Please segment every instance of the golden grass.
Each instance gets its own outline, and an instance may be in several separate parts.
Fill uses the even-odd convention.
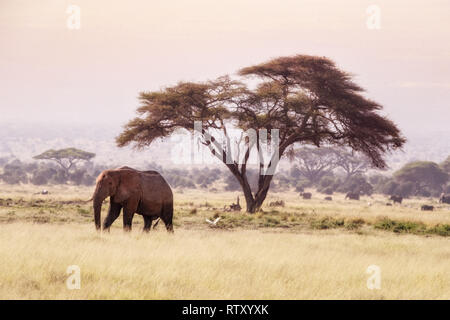
[[[309,234],[275,233],[256,231],[187,230],[178,228],[173,236],[162,231],[154,231],[147,235],[135,230],[129,235],[115,228],[108,234],[96,234],[92,225],[78,224],[59,225],[47,224],[12,223],[0,225],[0,299],[333,299],[450,299],[450,252],[449,239],[440,237],[398,236],[391,233],[381,233],[374,235],[341,234],[336,231],[313,232]],[[69,265],[78,265],[81,269],[81,290],[67,290],[65,282],[67,278],[66,270]],[[366,268],[374,264],[381,267],[381,290],[369,290],[366,285],[367,277]]]
[[[313,191],[313,200],[301,200],[296,192],[270,193],[261,213],[250,215],[243,212],[223,212],[223,207],[236,201],[238,192],[212,192],[193,190],[175,190],[175,235],[168,235],[162,226],[148,234],[141,234],[142,218],[136,215],[132,234],[123,234],[121,218],[117,219],[108,235],[95,233],[91,204],[82,201],[90,198],[93,187],[57,186],[39,187],[27,185],[9,186],[0,184],[0,236],[0,299],[450,299],[450,241],[448,236],[397,234],[391,231],[381,231],[373,227],[380,217],[387,217],[392,220],[423,223],[427,228],[450,223],[450,206],[437,204],[435,199],[418,198],[406,199],[402,205],[386,206],[387,196],[363,197],[361,201],[345,200],[343,194],[335,194],[331,202],[323,200],[324,196]],[[369,265],[379,265],[382,273],[381,290],[369,290],[366,285],[367,277],[366,270]],[[68,290],[65,284],[67,277],[66,270],[69,265],[78,265],[81,269],[81,290]],[[345,220],[345,224],[325,230],[316,227],[324,219]],[[204,218],[222,217],[218,228],[210,228]],[[432,212],[419,211],[421,204],[433,204],[437,209]],[[268,207],[269,201],[284,200],[286,207]],[[365,222],[358,228],[346,228],[355,218]],[[46,196],[32,194],[44,188],[52,193]],[[241,206],[246,206],[241,195]],[[107,208],[104,204],[103,217]]]
[[[263,207],[265,211],[275,210],[288,214],[305,214],[311,216],[356,219],[360,218],[367,222],[373,223],[381,217],[387,217],[394,220],[402,220],[420,222],[432,227],[437,224],[450,224],[450,205],[438,203],[437,199],[425,198],[417,198],[405,199],[401,205],[386,206],[388,196],[376,195],[371,197],[363,196],[360,201],[345,200],[343,194],[332,194],[333,201],[322,200],[326,196],[309,189],[313,195],[312,200],[301,200],[297,192],[292,191],[280,192],[270,192]],[[243,195],[239,192],[209,192],[205,190],[174,190],[175,212],[175,219],[183,216],[183,220],[194,207],[198,210],[198,216],[188,216],[187,220],[199,219],[203,222],[205,217],[209,217],[216,211],[220,211],[226,205],[236,202],[236,197],[240,195],[241,205],[245,209],[245,203]],[[52,201],[88,200],[92,195],[93,187],[61,185],[41,187],[29,185],[23,185],[13,186],[0,184],[0,198],[23,199],[27,201],[41,200]],[[26,209],[28,213],[30,208],[0,208],[0,214],[15,211],[16,215],[20,215],[21,210]],[[274,200],[284,200],[287,205],[283,208],[272,208],[267,205]],[[421,211],[420,206],[424,204],[430,204],[436,207],[435,211]],[[34,195],[33,193],[47,188],[51,193],[50,195]],[[79,204],[80,208],[88,211],[92,210],[92,203]],[[67,216],[68,220],[76,220],[71,212],[72,216]],[[92,218],[91,214],[85,216]],[[203,206],[208,203],[208,207]]]
[[[96,186],[87,187],[89,186],[60,185],[38,186],[29,184],[11,185],[0,183],[0,198],[22,198],[26,200],[35,199],[46,199],[50,198],[54,200],[72,200],[76,199],[83,200],[89,200]],[[44,195],[34,194],[46,189],[51,193],[48,195]]]

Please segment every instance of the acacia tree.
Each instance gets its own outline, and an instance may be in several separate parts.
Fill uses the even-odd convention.
[[[369,169],[371,165],[370,161],[366,155],[358,153],[344,149],[338,148],[334,149],[336,162],[336,167],[340,168],[345,172],[346,176],[346,181],[355,176],[359,174],[363,174]]]
[[[441,168],[450,175],[450,156],[448,156],[440,165]]]
[[[48,150],[41,154],[33,157],[33,159],[42,160],[49,160],[54,161],[59,164],[66,174],[69,174],[70,170],[75,166],[77,162],[82,161],[87,161],[95,157],[95,153],[88,152],[74,148],[65,148],[67,149],[54,150],[52,149]]]
[[[417,161],[415,162],[411,162],[405,165],[400,169],[393,174],[394,178],[398,181],[404,183],[410,183],[414,184],[416,194],[422,190],[427,188],[434,191],[438,193],[442,191],[443,186],[448,182],[449,176],[444,170],[440,168],[438,164],[428,161]]]
[[[194,121],[201,121],[202,127],[200,134],[202,141],[217,158],[224,163],[242,187],[246,202],[248,212],[253,213],[261,207],[267,195],[273,176],[272,171],[278,164],[279,159],[296,143],[312,144],[318,147],[322,145],[346,145],[367,155],[375,167],[382,168],[386,166],[383,156],[388,150],[402,147],[405,141],[396,125],[385,117],[377,113],[382,107],[377,103],[362,96],[363,89],[354,83],[349,74],[337,68],[334,62],[327,58],[303,55],[277,58],[261,64],[241,69],[238,73],[242,81],[231,80],[228,76],[201,83],[183,82],[156,92],[141,92],[140,97],[141,106],[137,109],[138,117],[130,121],[117,139],[118,146],[123,146],[133,143],[135,147],[142,148],[151,144],[155,139],[168,137],[179,129],[194,130]],[[247,131],[253,128],[257,135],[256,143],[247,143],[242,162],[233,157],[227,130],[230,126]],[[271,129],[279,129],[278,146],[268,161],[261,157],[262,147],[259,137],[259,129],[268,129],[268,139],[272,139]],[[258,184],[255,193],[251,190],[247,176],[247,163],[252,149],[260,156]],[[213,134],[218,131],[223,133],[227,140],[221,144]],[[251,88],[245,84],[251,78],[258,79],[256,86]]]
[[[292,156],[296,163],[300,174],[301,175],[306,178],[312,183],[316,183],[324,176],[332,172],[336,166],[337,157],[336,159],[336,154],[333,148],[324,147],[318,148],[305,147],[297,150],[294,150]]]

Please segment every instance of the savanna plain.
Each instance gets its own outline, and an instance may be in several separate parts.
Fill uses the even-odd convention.
[[[382,195],[365,196],[358,200],[345,200],[343,194],[335,194],[332,201],[324,201],[324,195],[314,192],[311,200],[304,200],[294,191],[270,193],[261,212],[253,214],[226,211],[223,207],[236,201],[237,192],[210,192],[206,190],[175,190],[174,234],[167,233],[162,222],[148,233],[142,233],[143,218],[135,214],[132,233],[123,233],[121,215],[108,232],[95,232],[91,203],[86,201],[91,195],[94,188],[69,186],[50,186],[48,195],[35,194],[36,186],[18,186],[0,185],[0,299],[450,299],[450,205],[436,203],[438,199],[424,198],[405,199],[402,204],[386,205],[388,199]],[[80,289],[69,290],[66,284],[69,274],[66,269],[74,264],[80,268]],[[380,288],[368,289],[368,279],[372,276],[367,268],[374,265],[380,268]],[[432,204],[435,211],[420,211],[422,204]],[[284,200],[284,205],[270,206],[271,202]],[[107,205],[103,205],[102,217],[106,215]],[[216,225],[206,222],[218,219]]]

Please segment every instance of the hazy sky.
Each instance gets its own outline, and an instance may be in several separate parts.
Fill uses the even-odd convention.
[[[450,116],[450,0],[351,0],[347,1],[325,0],[184,0],[145,1],[79,0],[0,0],[0,120],[15,121],[79,122],[105,122],[124,123],[132,117],[138,104],[137,95],[141,90],[155,90],[182,80],[205,80],[236,71],[240,68],[282,55],[307,54],[326,56],[334,60],[342,69],[356,74],[356,81],[367,89],[367,96],[385,106],[385,112],[404,129],[448,129]],[[73,31],[67,27],[67,7],[73,3],[81,8],[81,28]],[[370,30],[366,24],[368,17],[366,10],[370,5],[378,5],[381,10],[380,30]]]

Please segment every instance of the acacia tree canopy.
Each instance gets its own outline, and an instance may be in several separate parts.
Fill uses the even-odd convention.
[[[241,69],[238,73],[240,80],[233,80],[227,76],[205,82],[181,82],[174,86],[158,91],[141,93],[139,98],[142,105],[137,109],[138,117],[130,121],[117,139],[118,146],[123,146],[133,143],[138,149],[149,145],[156,139],[169,136],[179,129],[194,130],[194,121],[201,121],[203,142],[219,160],[225,164],[240,183],[247,203],[247,212],[254,212],[260,208],[267,195],[273,175],[267,174],[265,168],[277,165],[278,161],[295,143],[312,144],[318,147],[325,145],[347,146],[366,155],[375,167],[382,168],[386,166],[383,156],[389,150],[402,147],[405,141],[396,125],[390,120],[378,113],[382,108],[379,104],[362,96],[363,89],[352,81],[351,75],[337,68],[334,62],[328,58],[304,55],[277,58],[261,64]],[[210,131],[221,131],[227,137],[227,127],[235,127],[245,131],[251,129],[267,129],[270,140],[270,129],[279,129],[279,145],[277,157],[273,157],[265,164],[260,156],[258,188],[256,192],[252,192],[246,174],[247,162],[251,149],[260,154],[261,146],[258,142],[254,144],[248,143],[242,163],[232,158],[229,139],[223,146]],[[252,78],[257,80],[256,88],[247,85]]]
[[[33,157],[33,159],[40,160],[51,160],[56,162],[63,168],[66,173],[68,173],[78,161],[83,161],[81,160],[87,161],[95,157],[95,153],[88,152],[74,148],[65,148],[67,149],[54,150],[52,149],[48,150],[41,154]]]
[[[318,148],[304,147],[297,150],[294,150],[292,156],[295,160],[297,164],[297,167],[301,175],[306,178],[312,183],[317,183],[323,177],[328,174],[332,172],[335,167],[337,166],[336,162],[337,160],[334,148],[324,147]]]
[[[400,169],[394,173],[394,177],[397,181],[404,182],[411,182],[415,184],[417,189],[427,187],[431,189],[441,191],[444,184],[446,184],[449,178],[449,174],[448,174],[440,168],[438,164],[428,161],[418,161],[414,162],[411,162],[405,165]]]
[[[315,147],[305,147],[298,149],[292,149],[287,153],[289,157],[296,161],[297,167],[296,167],[301,175],[306,178],[312,183],[316,183],[324,176],[333,172],[335,168],[340,168],[346,175],[345,180],[347,181],[351,178],[359,174],[362,174],[368,170],[371,164],[370,160],[363,154],[347,150],[345,147],[329,147],[323,146],[319,148]]]
[[[450,175],[450,156],[448,156],[440,165],[441,168]]]
[[[346,180],[347,180],[356,175],[365,173],[370,167],[371,163],[367,156],[363,154],[350,151],[340,148],[339,149],[335,148],[334,151],[336,158],[336,166],[340,168],[345,172],[346,176]]]

